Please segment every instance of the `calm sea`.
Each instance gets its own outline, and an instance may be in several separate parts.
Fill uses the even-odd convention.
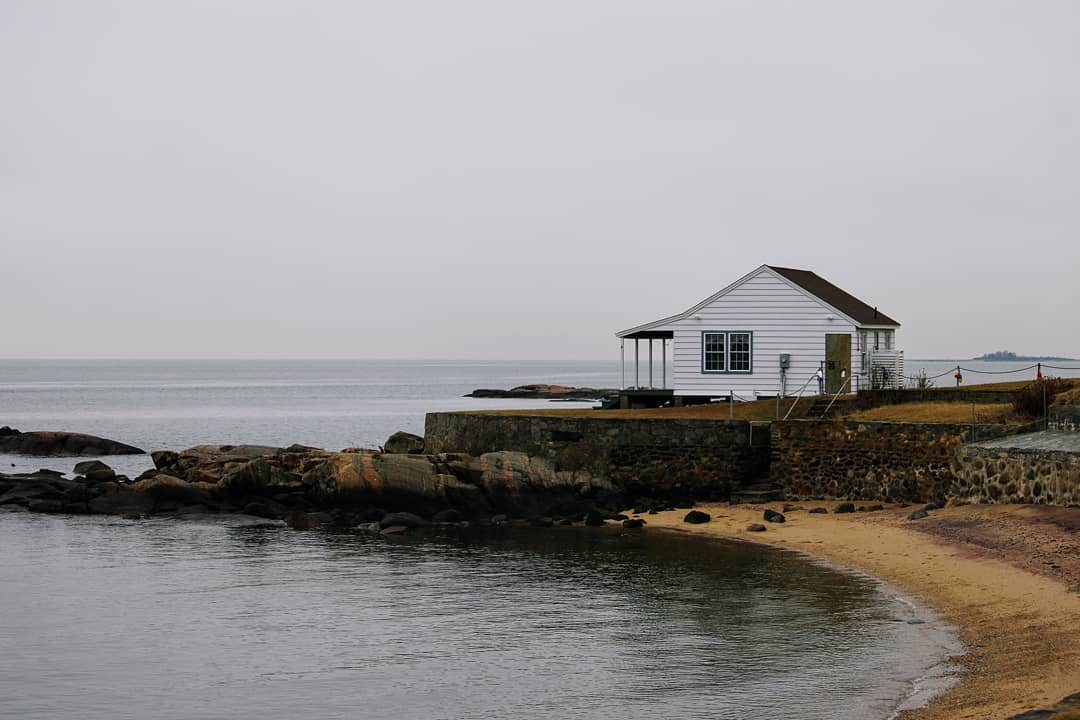
[[[476,388],[505,388],[537,382],[596,387],[618,387],[618,369],[614,363],[484,363],[336,361],[0,361],[0,424],[24,430],[63,430],[103,436],[149,450],[179,450],[203,443],[287,445],[296,443],[329,449],[379,446],[397,429],[422,435],[425,412],[506,407],[562,407],[546,401],[474,399],[462,397]],[[119,471],[135,475],[152,465],[147,457],[112,457],[105,460]],[[42,460],[0,455],[0,468],[37,469]],[[68,471],[77,459],[44,461],[51,468]],[[589,407],[593,402],[570,405]]]
[[[251,525],[235,517],[142,520],[0,513],[0,718],[454,718],[747,717],[847,719],[889,717],[902,699],[939,681],[923,677],[958,645],[930,614],[876,581],[772,548],[660,534],[578,529],[461,531],[387,539],[360,532],[299,532]],[[618,385],[614,364],[291,362],[24,362],[0,361],[0,426],[90,432],[153,449],[178,449],[204,442],[302,443],[329,448],[378,445],[397,428],[420,433],[425,411],[511,405],[460,397],[471,389],[541,381],[594,386]],[[69,470],[74,458],[29,459],[7,457],[4,464]],[[136,473],[147,459],[107,459],[121,470]]]

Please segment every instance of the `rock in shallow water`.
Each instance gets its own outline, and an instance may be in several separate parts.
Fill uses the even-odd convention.
[[[21,432],[6,426],[0,429],[0,452],[5,452],[36,455],[81,455],[86,456],[136,454],[144,454],[143,450],[126,444],[100,437],[71,432]]]
[[[599,512],[593,511],[588,511],[584,517],[584,525],[589,526],[596,527],[605,525],[605,521],[603,517]]]
[[[753,532],[761,532],[766,531],[766,526],[762,524],[758,523],[752,523],[747,526],[747,530]]]
[[[420,516],[413,513],[403,512],[393,512],[386,515],[381,519],[380,524],[384,529],[389,527],[398,526],[409,528],[423,527],[431,524]]]
[[[844,502],[839,504],[834,508],[833,512],[836,514],[852,513],[855,512],[855,507],[854,503],[850,502]]]
[[[432,517],[432,523],[456,523],[461,522],[464,518],[461,512],[455,509],[448,509],[435,513]]]
[[[783,523],[787,520],[783,514],[771,509],[766,509],[764,512],[764,521],[776,523]]]
[[[116,475],[112,468],[98,460],[78,462],[74,467],[73,471],[76,475],[80,475],[85,477],[87,481],[94,482],[108,481],[115,479]]]

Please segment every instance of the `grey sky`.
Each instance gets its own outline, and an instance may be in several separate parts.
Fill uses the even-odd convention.
[[[912,356],[968,356],[999,348],[1080,356],[1080,42],[1080,2],[1065,1],[829,2],[584,0],[532,2],[70,1],[0,1],[0,300],[5,308],[0,357],[287,357],[614,358],[617,330],[683,310],[762,263],[810,268],[902,321],[900,344]]]

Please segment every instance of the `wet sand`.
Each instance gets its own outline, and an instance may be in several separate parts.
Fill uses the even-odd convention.
[[[1039,506],[962,506],[933,511],[930,517],[913,521],[906,519],[913,509],[887,505],[884,511],[843,514],[808,514],[807,509],[820,506],[832,509],[837,502],[791,503],[806,508],[786,513],[787,523],[766,523],[762,518],[765,507],[780,510],[783,504],[733,506],[725,504],[697,506],[714,517],[707,525],[684,524],[685,510],[645,516],[648,529],[662,528],[752,541],[794,549],[871,574],[912,594],[958,628],[968,652],[956,660],[963,670],[958,683],[924,707],[899,714],[903,720],[949,720],[1005,718],[1028,710],[1053,706],[1070,694],[1080,692],[1080,509]],[[766,532],[746,531],[749,523],[764,523]]]

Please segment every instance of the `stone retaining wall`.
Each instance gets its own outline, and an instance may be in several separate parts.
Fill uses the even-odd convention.
[[[958,455],[956,473],[958,480],[954,495],[960,500],[973,503],[1032,503],[1071,506],[1080,506],[1080,453],[1043,450],[1002,449],[973,446],[963,448]]]
[[[1014,426],[992,425],[975,426],[974,439],[971,425],[928,423],[907,423],[799,420],[774,422],[771,427],[771,477],[775,486],[782,489],[788,499],[844,499],[919,502],[944,501],[950,497],[956,483],[955,465],[957,451],[965,442],[1003,437],[1027,429]]]
[[[516,451],[550,460],[557,471],[581,471],[603,478],[636,497],[689,497],[705,500],[723,500],[736,488],[768,475],[770,437],[766,426],[755,427],[747,421],[680,419],[607,419],[599,411],[596,417],[578,418],[470,413],[429,413],[425,425],[425,452],[430,453],[459,452],[476,456],[501,450]]]

